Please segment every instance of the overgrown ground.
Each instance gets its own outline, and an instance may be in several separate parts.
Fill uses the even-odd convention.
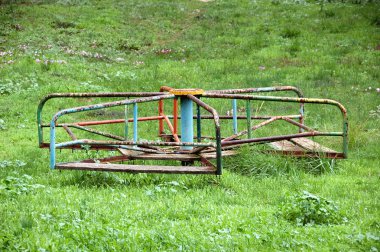
[[[0,5],[0,250],[62,251],[139,250],[233,251],[238,250],[346,250],[376,251],[380,249],[379,171],[380,163],[380,106],[379,92],[380,84],[380,4],[327,3],[322,6],[316,2],[292,1],[164,1],[124,1],[59,1],[42,4],[38,2]],[[347,107],[350,120],[349,159],[333,163],[266,156],[246,147],[236,159],[226,159],[224,173],[220,179],[212,176],[139,175],[49,171],[48,151],[37,148],[36,110],[39,99],[52,92],[157,91],[161,85],[213,89],[281,85],[295,85],[304,90],[306,96],[330,98],[340,101]],[[321,225],[292,222],[291,214],[297,213],[304,217],[312,210],[306,199],[319,200],[322,208],[316,218],[330,223]],[[325,117],[314,118],[314,125],[325,127]],[[323,198],[331,199],[339,210],[326,203]],[[312,193],[293,198],[304,191]],[[67,107],[70,103],[59,103]]]

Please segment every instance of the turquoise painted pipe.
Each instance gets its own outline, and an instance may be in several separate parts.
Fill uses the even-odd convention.
[[[188,142],[192,143],[193,141],[193,104],[192,100],[191,100],[184,96],[181,96],[181,142]],[[181,149],[184,150],[190,150],[194,147],[190,146],[182,146]]]
[[[233,133],[236,134],[238,133],[237,122],[237,101],[238,100],[234,99],[232,101],[232,106],[233,122]]]
[[[133,141],[136,142],[137,142],[138,136],[138,124],[137,126],[138,118],[138,105],[139,104],[135,103],[133,105]]]

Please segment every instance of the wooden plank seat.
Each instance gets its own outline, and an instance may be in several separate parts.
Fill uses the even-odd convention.
[[[77,170],[100,171],[120,172],[135,173],[160,173],[183,174],[215,174],[217,170],[213,167],[209,166],[164,166],[142,165],[129,165],[119,164],[91,163],[74,162],[70,163],[60,163],[56,164],[55,168],[62,170]]]
[[[318,143],[313,141],[308,138],[293,138],[288,140],[284,140],[268,143],[268,144],[274,151],[285,155],[289,155],[301,157],[316,157],[337,158],[344,158],[343,153],[340,153],[327,147],[323,146]]]
[[[122,149],[118,149],[120,153],[127,157],[128,157],[129,160],[167,160],[188,161],[194,161],[201,160],[201,157],[208,159],[215,159],[216,157],[216,152],[194,154],[188,153],[179,153],[162,154],[146,153]],[[237,151],[231,150],[227,150],[229,151],[222,151],[222,156],[228,156],[235,155]]]

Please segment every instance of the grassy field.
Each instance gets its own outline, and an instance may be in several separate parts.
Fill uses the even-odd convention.
[[[323,4],[319,1],[234,1],[135,1],[90,1],[62,0],[56,1],[15,1],[11,4],[0,4],[0,251],[178,251],[256,251],[312,250],[321,251],[376,251],[380,250],[380,38],[380,4],[376,1],[331,1]],[[50,92],[158,91],[162,84],[178,88],[190,87],[208,89],[237,88],[282,85],[293,85],[302,89],[307,97],[336,99],[347,107],[349,119],[349,159],[341,161],[300,160],[262,154],[253,147],[244,147],[238,156],[224,160],[224,176],[160,175],[50,171],[48,150],[38,148],[36,113],[39,100]],[[307,116],[313,126],[322,128],[334,126],[339,118],[311,106]],[[46,110],[47,114],[73,105],[64,100]],[[302,222],[315,208],[319,211],[313,222],[306,225]],[[319,112],[319,116],[313,116],[310,112]],[[306,199],[314,199],[315,206]]]

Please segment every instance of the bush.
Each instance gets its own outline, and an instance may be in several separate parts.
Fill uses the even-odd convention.
[[[280,213],[286,220],[296,223],[298,226],[313,225],[334,224],[338,224],[347,219],[342,217],[337,206],[334,202],[312,194],[304,190],[302,193],[289,197],[285,203],[281,206]]]

